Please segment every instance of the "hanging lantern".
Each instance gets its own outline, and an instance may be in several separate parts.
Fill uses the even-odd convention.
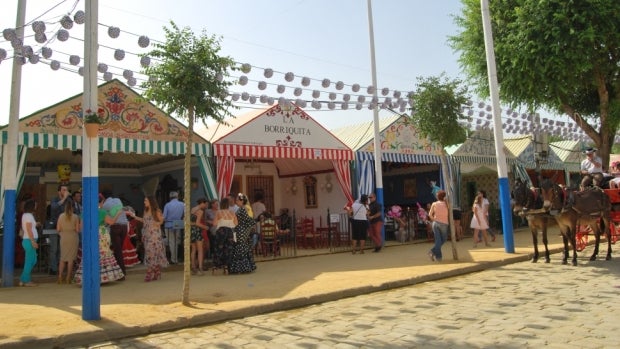
[[[362,103],[358,102],[357,104],[356,102],[356,110],[361,110],[362,108]]]
[[[335,85],[335,88],[338,90],[342,90],[344,87],[344,83],[342,81],[338,81]]]
[[[317,100],[313,100],[311,104],[311,106],[315,109],[319,110],[321,108],[321,104]]]
[[[42,21],[34,21],[32,24],[32,28],[35,33],[41,33],[45,32],[46,26],[44,22]]]
[[[301,108],[306,108],[307,106],[307,101],[303,100],[301,100],[298,102],[298,106]]]
[[[125,56],[125,51],[121,49],[116,49],[114,53],[114,58],[119,61],[123,60]]]
[[[333,92],[329,93],[329,99],[333,101],[334,100],[337,98],[337,94]]]
[[[260,81],[258,84],[259,91],[260,90],[265,90],[267,86],[265,81]]]
[[[326,78],[322,80],[322,87],[327,88],[329,87],[331,83],[329,79]]]
[[[357,99],[358,102],[360,103],[364,103],[365,101],[365,96],[361,95],[359,95]]]
[[[129,78],[133,77],[133,71],[129,70],[130,69],[125,69],[123,72],[123,77],[126,79],[131,79]]]
[[[396,89],[393,93],[393,97],[399,99],[401,98],[401,92],[397,90]]]
[[[328,109],[333,110],[335,109],[335,102],[329,102],[328,105]]]
[[[346,102],[350,101],[351,95],[349,94],[344,94],[342,98],[344,102],[345,101]]]
[[[247,101],[249,98],[249,94],[248,92],[244,92],[241,94],[241,98],[243,101]]]
[[[138,45],[142,48],[144,48],[148,47],[150,43],[150,38],[149,40],[148,36],[143,35],[139,37],[138,41]]]
[[[248,74],[251,70],[251,65],[249,63],[246,63],[242,64],[240,69],[244,74]]]
[[[218,72],[216,75],[216,80],[219,82],[223,82],[224,78],[224,76],[222,72]]]
[[[54,60],[52,60],[50,64],[51,69],[56,71],[57,70],[60,68],[60,63],[58,61]]]
[[[370,94],[374,94],[375,90],[374,86],[370,85],[367,88],[367,93]]]
[[[320,91],[316,90],[313,90],[312,95],[313,99],[314,97],[315,99],[320,97]]]
[[[43,47],[41,50],[41,53],[44,58],[49,59],[52,55],[53,52],[51,48],[47,47]]]
[[[307,86],[305,87],[309,86],[310,82],[310,78],[308,77],[303,77],[302,80],[302,86]]]
[[[341,106],[341,110],[348,110],[348,104],[347,102],[343,102],[339,105]]]
[[[10,41],[17,37],[15,29],[11,28],[7,28],[3,30],[3,37],[6,39],[4,40]]]
[[[259,101],[264,104],[266,103],[268,98],[267,96],[263,94],[263,95],[260,96]]]
[[[65,29],[70,30],[73,26],[73,21],[70,16],[66,15],[64,15],[60,21],[61,26]]]
[[[5,49],[1,48],[0,49],[0,61],[4,60],[5,58],[6,60],[7,55],[7,51]]]
[[[84,76],[84,69],[83,67],[79,67],[78,69],[78,73],[80,76]]]
[[[69,33],[68,31],[64,29],[60,29],[57,33],[57,36],[58,40],[63,42],[68,40],[69,38]]]
[[[296,105],[301,107],[303,103],[303,100],[299,98],[297,99],[296,99],[295,103]]]
[[[352,92],[356,92],[355,93],[359,91],[360,89],[360,85],[356,83],[352,85]]]
[[[285,92],[285,86],[283,85],[278,85],[276,91],[281,94]]]
[[[384,96],[387,96],[389,93],[389,88],[385,87],[381,90],[381,94]]]
[[[290,72],[287,72],[285,75],[285,79],[287,82],[291,82],[293,81],[295,76],[294,73]]]
[[[34,37],[36,42],[42,44],[46,42],[47,40],[46,34],[44,33],[36,33]]]
[[[142,56],[140,60],[140,63],[142,67],[148,67],[150,64],[150,57],[146,56]]]
[[[303,92],[301,88],[298,87],[294,89],[294,95],[296,96],[300,96],[302,93]]]
[[[287,109],[289,106],[288,100],[287,99],[283,97],[279,97],[278,100],[278,104],[280,107],[281,108]]]
[[[99,63],[97,67],[97,71],[100,73],[104,73],[107,72],[108,68],[107,64],[103,63]]]
[[[108,36],[114,39],[118,38],[121,34],[121,28],[112,26],[110,27],[108,27]]]
[[[38,63],[40,59],[39,55],[32,55],[31,57],[30,55],[29,62],[32,64],[36,64]],[[2,60],[0,57],[0,61]]]
[[[238,101],[240,97],[239,93],[233,93],[231,98],[232,98],[233,101]]]
[[[69,60],[70,64],[74,65],[78,65],[80,62],[80,57],[77,55],[71,55],[69,58]]]
[[[244,86],[248,83],[248,79],[247,76],[243,75],[241,76],[240,76],[239,80],[239,84],[243,86]]]
[[[27,45],[22,47],[22,56],[27,57],[31,57],[33,54],[33,50],[31,46]]]
[[[12,39],[11,42],[12,47],[16,50],[19,50],[23,45],[23,41],[19,38],[16,37]]]
[[[250,95],[249,101],[251,104],[255,104],[257,99],[256,96],[252,95],[251,97]]]
[[[114,75],[110,72],[104,72],[103,74],[103,78],[105,81],[109,81],[112,80],[113,76]]]
[[[384,99],[384,103],[387,105],[391,105],[392,104],[392,100],[391,97],[387,97]]]
[[[84,11],[80,10],[79,10],[75,13],[74,18],[75,23],[79,24],[83,24],[85,21],[85,15]]]
[[[267,78],[271,78],[273,75],[273,69],[269,68],[266,68],[264,71],[264,76]]]
[[[272,97],[268,97],[267,104],[269,105],[273,105],[274,103],[274,98]]]

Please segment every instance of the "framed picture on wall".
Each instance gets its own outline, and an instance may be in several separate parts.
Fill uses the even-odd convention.
[[[404,179],[403,197],[406,198],[413,198],[417,197],[417,196],[416,180],[415,177],[411,178]]]
[[[305,176],[304,179],[305,204],[305,208],[318,208],[317,195],[317,189],[316,191],[317,181],[314,176]]]

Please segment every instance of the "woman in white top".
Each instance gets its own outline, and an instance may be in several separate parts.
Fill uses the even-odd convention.
[[[229,198],[223,198],[220,203],[220,209],[216,211],[213,221],[213,225],[215,226],[215,234],[213,242],[213,254],[212,259],[213,263],[212,274],[220,268],[226,274],[229,262],[233,244],[236,242],[234,230],[238,223],[237,215],[229,209],[230,203]]]
[[[36,206],[36,203],[34,199],[28,199],[24,205],[24,212],[21,219],[21,228],[23,232],[22,241],[22,246],[25,251],[25,258],[24,267],[20,277],[19,286],[33,287],[38,285],[36,283],[32,282],[31,273],[37,261],[37,250],[39,246],[37,242],[38,236],[36,225],[36,221],[33,214]]]
[[[481,193],[478,193],[472,208],[473,213],[470,227],[474,230],[474,247],[477,247],[477,237],[479,232],[481,231],[486,246],[491,246],[488,242],[487,229],[489,228],[487,219],[484,215],[483,196]]]
[[[362,255],[364,252],[364,247],[368,232],[368,221],[367,217],[368,207],[368,196],[364,193],[357,202],[356,200],[350,208],[346,208],[351,218],[352,230],[352,254],[356,254],[356,245],[359,245],[359,250]]]

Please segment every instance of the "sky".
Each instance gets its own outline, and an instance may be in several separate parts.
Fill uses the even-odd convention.
[[[165,40],[163,28],[173,21],[180,27],[190,27],[195,34],[206,33],[220,38],[221,54],[253,66],[247,86],[232,86],[231,92],[269,95],[277,98],[276,85],[284,84],[287,92],[280,96],[294,99],[293,87],[301,87],[301,77],[306,76],[312,79],[310,86],[304,88],[303,99],[312,100],[312,90],[321,90],[321,100],[328,100],[327,90],[321,86],[321,81],[328,78],[332,84],[343,81],[346,87],[338,93],[350,92],[350,85],[359,84],[363,89],[372,83],[369,27],[367,0],[263,0],[257,1],[235,0],[130,0],[99,0],[99,61],[107,64],[114,77],[126,83],[122,70],[133,70],[138,83],[134,88],[138,92],[141,79],[138,53],[148,52],[152,47],[142,48],[137,45],[138,35],[147,35],[152,42]],[[428,1],[424,0],[374,0],[372,5],[377,81],[379,89],[386,87],[406,93],[415,89],[416,78],[434,76],[444,73],[451,78],[461,77],[456,55],[447,43],[447,37],[458,33],[452,16],[459,13],[461,5],[459,0]],[[68,41],[55,40],[47,45],[55,51],[51,58],[60,61],[63,68],[53,72],[48,63],[26,64],[22,69],[20,117],[26,116],[80,93],[83,88],[82,77],[75,72],[78,68],[69,64],[69,55],[83,56],[83,25],[74,24]],[[26,24],[36,19],[46,21],[46,33],[49,40],[60,27],[58,23],[62,16],[84,8],[84,1],[66,0],[27,0]],[[305,110],[324,127],[331,129],[372,120],[373,112],[367,109],[342,111],[338,108],[315,110],[308,105]],[[5,60],[0,63],[0,126],[8,123],[11,82],[12,60]],[[5,3],[0,16],[0,29],[15,28],[17,0]],[[34,41],[32,25],[25,27],[26,41],[36,50],[42,46]],[[108,36],[108,26],[120,27],[121,33],[116,40]],[[127,53],[121,62],[114,58],[114,49],[122,49]],[[11,44],[0,36],[0,47],[12,53]],[[270,80],[262,76],[265,68],[272,68],[276,73]],[[286,82],[283,75],[290,71],[296,75],[294,82]],[[269,87],[263,92],[257,89],[258,81],[266,81]],[[265,104],[236,103],[243,107],[265,107]],[[249,110],[244,108],[232,112],[239,115]]]

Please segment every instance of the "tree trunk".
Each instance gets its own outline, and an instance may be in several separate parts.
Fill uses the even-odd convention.
[[[191,178],[190,168],[192,153],[192,142],[194,118],[194,108],[190,107],[188,111],[188,118],[189,122],[188,129],[188,135],[186,145],[186,149],[184,165],[184,194],[183,198],[185,206],[184,215],[184,255],[183,278],[182,304],[188,306],[190,305],[189,298],[191,273],[190,244],[191,229],[190,220],[191,200],[190,196],[191,184],[190,186]]]
[[[453,211],[452,209],[453,205],[451,200],[452,194],[451,196],[452,179],[449,175],[449,171],[447,158],[445,150],[443,150],[440,156],[442,172],[443,181],[445,186],[446,197],[446,201],[448,210],[449,227],[450,231],[452,252],[454,260],[458,260],[458,254],[456,242],[456,232],[454,224]]]

